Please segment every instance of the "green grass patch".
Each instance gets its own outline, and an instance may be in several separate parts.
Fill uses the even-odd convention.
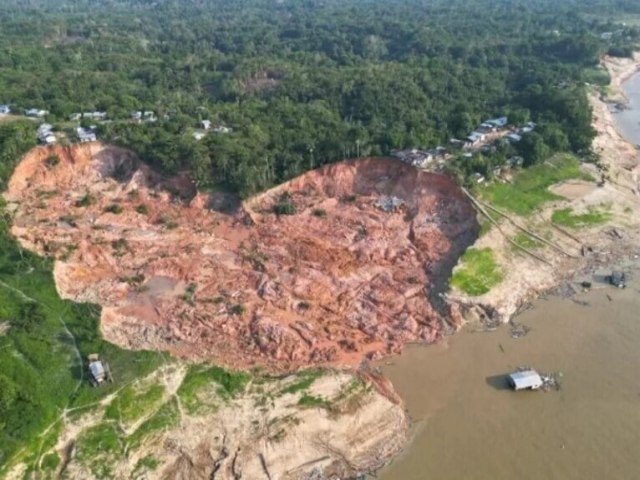
[[[160,463],[156,458],[151,455],[147,455],[139,460],[136,465],[133,472],[132,477],[135,478],[140,478],[144,473],[156,470]]]
[[[482,190],[482,198],[497,207],[524,216],[530,215],[546,202],[564,198],[550,192],[548,188],[556,183],[570,179],[580,178],[586,180],[593,180],[589,175],[581,172],[578,160],[574,155],[564,154],[566,155],[557,155],[545,163],[533,166],[518,173],[511,183],[493,183]]]
[[[529,250],[533,250],[538,249],[543,247],[543,243],[537,240],[524,232],[519,232],[513,239],[514,242],[520,246]],[[513,248],[517,250],[514,246]]]
[[[611,219],[611,213],[601,210],[593,208],[589,209],[586,213],[580,214],[574,213],[571,208],[564,208],[566,209],[555,210],[552,215],[551,221],[559,225],[574,229],[576,229],[605,223]]]
[[[331,403],[327,400],[323,398],[305,393],[299,400],[298,403],[299,406],[310,408],[316,408],[316,407],[328,409],[331,407]]]
[[[166,403],[151,417],[139,426],[137,430],[127,438],[127,445],[131,448],[137,448],[148,437],[154,433],[168,429],[177,425],[180,419],[179,409],[175,400]]]
[[[462,258],[462,265],[454,271],[450,284],[453,287],[469,295],[481,295],[488,292],[492,288],[503,280],[503,275],[498,265],[490,248],[478,249],[471,248],[466,251]]]
[[[323,376],[325,372],[321,370],[308,370],[301,372],[297,375],[298,379],[293,383],[281,390],[279,394],[293,394],[307,389],[319,378]]]
[[[131,423],[149,414],[159,407],[165,390],[163,386],[157,384],[140,391],[133,386],[127,386],[118,394],[105,411],[105,418],[110,419],[119,420],[125,423]]]
[[[89,304],[79,304],[63,300],[58,296],[52,274],[52,260],[40,257],[20,247],[10,233],[11,217],[5,210],[5,203],[0,200],[0,322],[8,322],[10,329],[0,337],[0,459],[0,478],[8,466],[24,460],[30,469],[38,459],[38,452],[48,452],[45,444],[55,443],[58,431],[54,426],[44,438],[40,436],[44,430],[55,422],[64,408],[92,404],[137,378],[145,376],[167,359],[168,355],[154,352],[136,352],[123,350],[102,339],[99,329],[100,307]],[[35,143],[34,127],[16,122],[0,126],[0,187],[5,185],[22,153]],[[97,353],[110,364],[115,381],[94,389],[86,379],[86,358],[89,353]],[[82,361],[78,361],[76,344]]]
[[[94,478],[100,479],[113,478],[113,466],[115,462],[122,454],[124,450],[124,444],[114,425],[110,423],[104,423],[88,428],[80,434],[76,443],[76,454],[75,458],[78,462],[91,470]]]
[[[215,400],[212,396],[211,393],[215,393],[224,400],[229,400],[244,391],[252,377],[249,373],[229,371],[216,366],[212,367],[192,366],[183,381],[177,392],[186,410],[190,413],[198,413],[204,407],[215,407]],[[215,389],[211,391],[212,386]]]

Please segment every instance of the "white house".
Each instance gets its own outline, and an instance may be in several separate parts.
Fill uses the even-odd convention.
[[[152,111],[145,111],[143,112],[142,113],[142,117],[144,121],[153,122],[157,121],[157,118],[154,112]]]
[[[43,123],[38,127],[37,134],[38,140],[42,143],[48,145],[54,144],[57,140],[55,136],[52,131],[53,127],[47,123]]]
[[[83,127],[79,127],[76,129],[76,133],[78,138],[81,143],[96,141],[97,139],[95,132],[89,129],[81,128]]]
[[[82,114],[83,118],[90,119],[99,120],[103,120],[107,117],[107,113],[103,111],[96,111],[92,112],[86,112]]]
[[[485,177],[482,174],[478,173],[474,173],[471,177],[473,181],[474,181],[479,184],[483,183],[485,181]]]
[[[218,126],[214,128],[213,131],[217,133],[229,133],[233,130],[231,128],[224,126]]]
[[[196,141],[200,141],[201,140],[206,136],[205,132],[199,131],[195,131],[194,133],[193,131],[193,136]]]
[[[34,117],[41,118],[48,114],[49,113],[48,111],[34,108],[25,111],[25,115],[29,117]]]
[[[202,120],[201,125],[202,123],[202,127],[206,130],[209,130],[211,127],[211,121],[209,120]]]
[[[11,111],[9,105],[0,105],[0,115],[6,115],[10,113]]]

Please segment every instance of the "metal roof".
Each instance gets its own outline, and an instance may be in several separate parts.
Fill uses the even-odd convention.
[[[529,388],[538,388],[543,384],[542,379],[536,371],[532,370],[527,370],[525,371],[515,372],[509,375],[509,380],[512,387],[516,390],[524,389]]]
[[[97,380],[104,376],[105,372],[102,362],[98,361],[94,361],[90,363],[89,368],[93,377]]]

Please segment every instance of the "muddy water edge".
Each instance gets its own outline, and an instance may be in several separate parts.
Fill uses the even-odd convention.
[[[403,454],[378,474],[380,480],[477,479],[556,479],[561,480],[640,479],[640,265],[636,258],[621,266],[630,274],[627,289],[618,289],[596,281],[592,290],[570,298],[550,297],[536,301],[530,309],[513,320],[532,329],[524,338],[512,338],[508,324],[490,333],[472,325],[434,347],[408,347],[401,356],[379,364],[406,404],[414,423],[413,438]],[[561,372],[561,390],[549,392],[512,392],[506,388],[504,375],[521,366],[531,366],[544,373]],[[630,108],[615,114],[618,129],[632,144],[640,144],[640,72],[622,85]],[[600,279],[609,272],[599,271],[594,278]],[[586,276],[577,280],[594,280]]]
[[[625,82],[622,86],[623,91],[628,101],[627,109],[616,112],[615,117],[619,132],[633,145],[640,145],[640,73],[636,73]]]
[[[404,400],[415,423],[413,440],[403,455],[381,472],[379,478],[385,480],[518,478],[523,479],[640,479],[640,377],[637,370],[640,365],[640,270],[636,266],[634,278],[625,290],[599,284],[592,291],[569,298],[550,297],[537,303],[515,320],[532,328],[526,337],[513,339],[507,325],[493,332],[483,332],[469,328],[433,347],[410,347],[402,355],[381,367]],[[526,364],[544,372],[561,372],[561,390],[548,392],[512,392],[505,387],[504,374]]]

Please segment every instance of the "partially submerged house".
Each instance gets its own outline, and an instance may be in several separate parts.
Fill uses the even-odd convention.
[[[534,370],[522,370],[508,375],[508,382],[511,388],[515,390],[523,390],[525,389],[536,390],[543,386],[543,380],[539,374]]]

